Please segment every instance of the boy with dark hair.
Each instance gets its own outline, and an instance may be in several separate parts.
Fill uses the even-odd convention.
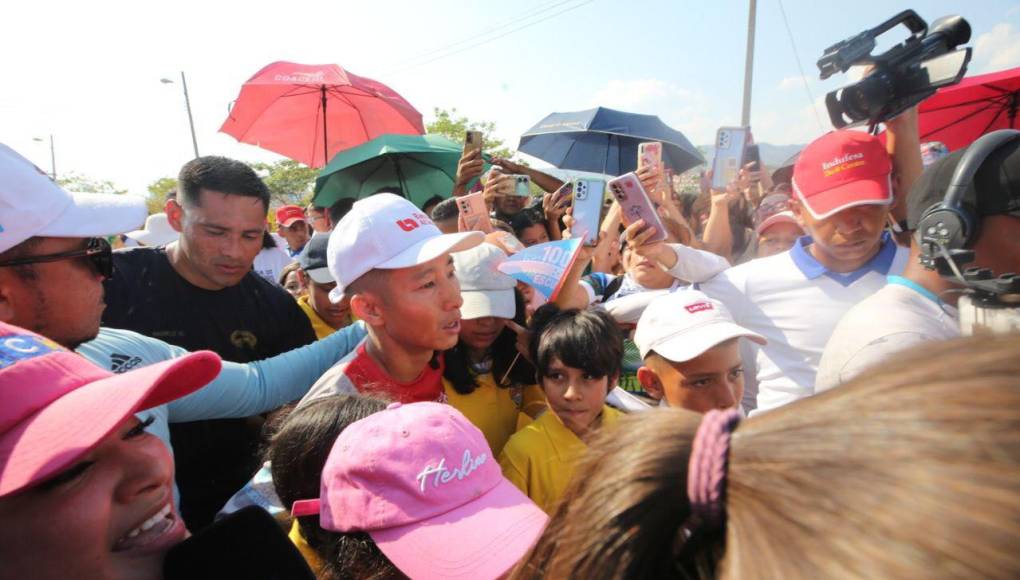
[[[587,442],[598,429],[613,426],[621,412],[606,405],[606,398],[619,379],[623,354],[623,335],[615,321],[603,310],[597,308],[560,310],[552,304],[539,308],[531,320],[530,353],[536,368],[539,382],[548,400],[549,410],[512,436],[504,447],[499,459],[504,475],[547,513],[551,513],[572,477],[574,465],[587,450]]]

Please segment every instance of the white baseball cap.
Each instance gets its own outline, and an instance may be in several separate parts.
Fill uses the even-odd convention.
[[[328,269],[338,284],[329,294],[330,300],[337,304],[342,299],[347,288],[361,276],[373,269],[399,269],[420,265],[447,253],[462,251],[478,245],[484,240],[484,233],[475,231],[443,235],[427,215],[409,201],[394,194],[380,193],[356,202],[330,234],[327,252]]]
[[[691,290],[680,290],[655,299],[645,308],[635,331],[634,340],[643,359],[652,351],[673,362],[683,362],[693,359],[713,347],[732,338],[745,337],[761,345],[767,342],[764,337],[736,324],[726,307],[720,302],[710,298],[702,292]]]
[[[163,246],[178,240],[180,234],[171,227],[166,213],[157,213],[147,217],[145,221],[145,225],[143,229],[131,231],[124,234],[126,236],[137,241],[146,246]]]
[[[144,198],[135,196],[106,194],[67,193],[42,171],[8,146],[0,144],[0,253],[5,251],[33,237],[94,237],[118,234],[135,229],[144,222],[147,212]]]
[[[497,266],[507,259],[507,255],[498,247],[489,243],[482,243],[476,247],[453,254],[455,270],[460,286],[463,303],[460,309],[462,319],[468,320],[486,317],[513,318],[516,311],[514,288],[517,280],[497,270]]]

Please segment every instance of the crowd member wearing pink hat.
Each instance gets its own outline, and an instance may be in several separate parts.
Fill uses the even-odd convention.
[[[791,208],[791,199],[788,193],[777,192],[769,194],[762,199],[755,213],[754,225],[757,236],[756,251],[756,257],[761,258],[784,252],[790,249],[799,237],[803,236],[804,232]]]
[[[767,339],[767,345],[751,347],[745,344],[743,354],[746,372],[744,409],[770,410],[812,394],[821,353],[841,315],[885,285],[887,275],[902,272],[908,255],[884,230],[894,201],[891,158],[879,139],[863,132],[844,130],[827,133],[807,146],[796,161],[792,181],[793,197],[790,208],[807,235],[798,239],[790,250],[733,267],[700,286],[703,292],[727,306],[737,324]],[[915,144],[912,155],[920,156]]]
[[[207,350],[118,375],[106,371],[50,340],[15,326],[0,323],[0,522],[0,561],[4,578],[64,579],[69,578],[162,578],[162,560],[168,549],[189,535],[172,499],[173,463],[166,447],[133,414],[160,405],[195,391],[213,379],[220,371],[220,359]]]
[[[319,498],[295,501],[292,512],[296,517],[318,514],[320,527],[342,534],[365,533],[401,572],[414,579],[462,578],[467,579],[491,579],[503,577],[520,560],[542,532],[548,517],[504,477],[482,433],[457,410],[445,404],[424,402],[408,404],[393,403],[387,409],[349,425],[335,441],[322,473]]]
[[[295,205],[285,205],[277,209],[275,215],[278,226],[278,233],[287,243],[287,250],[291,257],[297,257],[308,241],[314,231],[308,221],[303,209]]]

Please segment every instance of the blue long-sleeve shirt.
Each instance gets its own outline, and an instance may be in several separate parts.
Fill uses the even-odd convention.
[[[246,417],[269,411],[301,398],[321,375],[357,346],[368,335],[363,322],[357,322],[309,345],[257,362],[242,364],[224,361],[221,373],[205,387],[187,396],[136,414],[140,420],[154,419],[148,431],[162,440],[171,452],[169,423],[216,419]],[[188,350],[130,331],[103,327],[95,339],[78,347],[77,352],[101,367],[119,373],[187,355]]]

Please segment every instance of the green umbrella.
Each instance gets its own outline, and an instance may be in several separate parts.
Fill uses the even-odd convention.
[[[358,199],[372,194],[384,187],[399,187],[405,197],[420,206],[434,195],[449,197],[453,188],[462,148],[460,144],[440,135],[407,135],[387,134],[337,154],[320,172],[315,184],[314,204],[321,207],[329,207],[342,198]]]

